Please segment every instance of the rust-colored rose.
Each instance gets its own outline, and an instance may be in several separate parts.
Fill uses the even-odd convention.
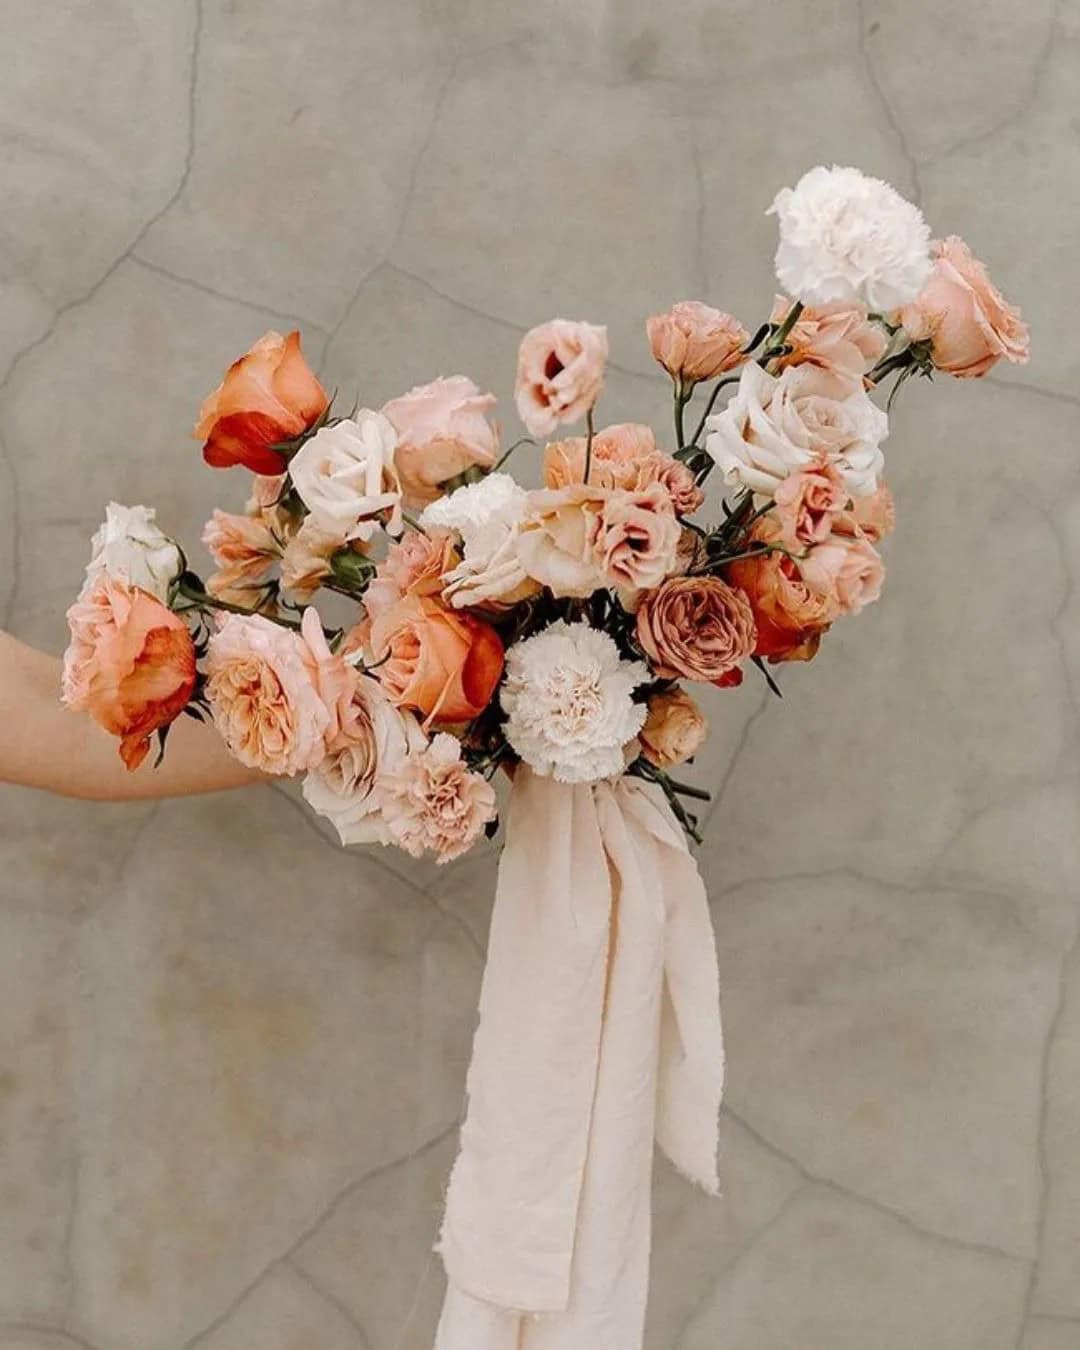
[[[744,593],[714,576],[673,577],[643,597],[637,612],[636,637],[656,673],[665,678],[680,678],[725,685],[737,682],[738,667],[755,651],[757,638],[753,612]]]
[[[491,626],[469,614],[447,609],[437,598],[410,593],[373,620],[369,641],[375,658],[375,672],[390,700],[399,707],[411,708],[424,715],[430,725],[470,721],[487,707],[502,675],[504,656],[502,641]]]
[[[642,755],[659,768],[665,769],[692,758],[706,738],[707,726],[705,718],[695,701],[681,687],[657,692],[649,699],[647,720],[639,735]]]
[[[221,468],[241,464],[259,475],[278,475],[285,469],[285,458],[275,447],[296,437],[317,422],[329,405],[328,397],[301,353],[299,332],[294,331],[284,337],[271,330],[229,368],[220,386],[204,400],[193,435],[204,442],[203,453],[207,464]]]

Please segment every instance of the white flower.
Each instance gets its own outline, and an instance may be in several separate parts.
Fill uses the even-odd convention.
[[[919,208],[902,197],[891,185],[850,168],[817,166],[804,174],[794,189],[780,190],[768,212],[779,217],[780,239],[775,262],[777,276],[788,294],[815,307],[838,301],[861,303],[873,311],[891,312],[914,299],[930,275],[929,230]]]
[[[456,531],[462,539],[463,562],[446,575],[444,593],[453,606],[515,603],[536,588],[527,576],[518,556],[516,542],[529,502],[529,494],[509,474],[493,473],[476,482],[465,485],[428,506],[419,519],[425,529],[443,528]]]
[[[319,429],[303,446],[291,461],[289,473],[295,487],[318,527],[348,539],[369,540],[382,523],[389,534],[399,535],[402,529],[401,486],[393,458],[398,436],[389,420],[381,413],[362,408],[353,417]]]
[[[625,767],[624,747],[633,740],[645,721],[646,705],[632,702],[632,692],[651,678],[644,663],[623,660],[613,638],[583,622],[568,624],[561,619],[539,633],[511,647],[507,653],[505,681],[501,690],[501,704],[508,717],[504,732],[513,749],[536,773],[564,782],[591,782],[621,773]]]
[[[183,571],[183,559],[179,548],[156,524],[156,511],[144,506],[127,507],[111,501],[107,507],[105,520],[93,537],[91,558],[82,590],[83,595],[104,576],[138,587],[166,603],[170,584]]]
[[[394,842],[382,812],[386,800],[383,781],[400,771],[409,755],[422,750],[428,741],[413,714],[394,708],[374,677],[361,675],[355,701],[367,714],[360,731],[343,747],[327,755],[304,779],[303,794],[310,806],[333,824],[343,845]]]
[[[705,448],[721,470],[728,486],[740,485],[761,496],[771,497],[782,480],[792,473],[825,457],[838,468],[852,497],[868,496],[876,489],[884,461],[880,446],[888,431],[888,418],[860,387],[852,390],[824,371],[808,364],[788,367],[778,376],[771,375],[755,363],[744,366],[737,393],[725,409],[708,420]]]

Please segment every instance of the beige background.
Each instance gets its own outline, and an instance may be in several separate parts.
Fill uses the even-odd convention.
[[[803,0],[532,0],[4,0],[0,90],[0,615],[17,635],[58,650],[92,530],[108,497],[150,502],[193,547],[212,504],[241,505],[243,477],[203,470],[187,428],[224,365],[269,326],[297,325],[330,384],[373,405],[434,374],[464,371],[500,394],[510,435],[513,352],[522,328],[557,313],[609,323],[614,357],[604,417],[667,419],[667,388],[649,367],[642,318],[675,299],[697,295],[757,323],[771,301],[772,193],[817,160],[859,163],[919,199],[936,231],[964,233],[1032,323],[1035,357],[1027,369],[905,391],[887,453],[901,511],[884,602],[834,633],[814,666],[784,671],[785,702],[767,702],[760,680],[711,699],[712,741],[698,772],[718,791],[702,863],[714,903],[730,1050],[723,1200],[710,1203],[661,1168],[649,1350],[1065,1350],[1080,1344],[1080,1015],[1076,567],[1080,562],[1075,261],[1080,234],[1077,0]],[[493,879],[493,851],[439,872],[390,853],[342,853],[284,790],[157,806],[93,807],[6,790],[0,799],[0,1350],[427,1350],[442,1285],[430,1249],[459,1108]]]

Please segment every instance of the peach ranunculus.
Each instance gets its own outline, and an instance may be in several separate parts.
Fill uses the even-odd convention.
[[[436,379],[384,404],[382,411],[399,433],[395,461],[407,504],[420,507],[435,500],[444,493],[441,485],[472,468],[491,469],[498,455],[498,429],[485,416],[496,403],[495,395],[481,392],[470,378],[458,375]]]
[[[834,532],[840,534],[861,535],[872,543],[877,544],[894,530],[896,521],[895,503],[890,488],[883,482],[871,496],[852,499],[847,509],[838,516],[833,526]]]
[[[649,698],[647,718],[639,736],[642,755],[658,768],[665,769],[688,760],[695,755],[705,739],[707,728],[705,717],[696,703],[683,689],[677,687],[655,693]]]
[[[839,470],[827,460],[792,474],[779,484],[774,497],[776,518],[781,523],[783,538],[790,547],[799,548],[822,542],[832,533],[835,523],[848,504],[850,499]]]
[[[657,481],[663,485],[677,514],[683,516],[691,514],[702,505],[705,495],[688,466],[657,447],[653,430],[645,424],[626,423],[612,425],[597,432],[593,440],[589,480],[591,484],[640,492]],[[551,489],[583,481],[587,442],[585,437],[575,437],[548,444],[544,454],[544,473],[546,485]]]
[[[973,256],[967,244],[956,235],[932,244],[933,272],[920,294],[900,311],[900,321],[912,341],[930,342],[930,357],[935,367],[958,378],[983,377],[1002,358],[1021,365],[1029,360],[1029,332],[1018,308],[1006,302],[991,280],[983,263]]]
[[[434,530],[429,533],[410,530],[396,543],[390,545],[385,559],[379,564],[375,576],[364,592],[364,606],[372,620],[390,608],[405,595],[412,594],[435,596],[441,595],[445,586],[445,576],[461,563],[461,556],[456,547],[454,536],[450,531]]]
[[[120,755],[129,770],[137,769],[149,752],[151,735],[174,721],[189,703],[196,685],[196,652],[185,622],[147,592],[103,575],[68,611],[71,641],[64,658],[62,696],[67,707],[85,711],[109,733],[120,738]]]
[[[218,565],[218,570],[207,579],[206,588],[210,595],[255,609],[263,599],[273,571],[283,552],[282,541],[276,537],[262,515],[235,515],[215,509],[203,532],[202,541]]]
[[[791,350],[775,360],[776,370],[789,365],[811,364],[836,377],[842,383],[862,388],[867,373],[883,355],[888,345],[888,338],[883,328],[869,319],[866,310],[840,302],[816,308],[805,307],[785,339],[785,345]],[[785,296],[777,295],[769,318],[773,324],[782,324],[793,302]]]
[[[750,338],[748,331],[731,315],[697,301],[678,302],[666,313],[649,318],[645,325],[654,359],[685,386],[715,378],[748,360],[744,349]]]
[[[460,742],[450,734],[438,733],[426,748],[403,759],[394,773],[386,775],[381,785],[383,794],[382,815],[394,842],[415,858],[432,851],[441,865],[465,853],[481,835],[486,824],[497,817],[495,790],[483,776],[470,770],[462,758]]]
[[[377,677],[393,703],[400,707],[415,709],[427,719],[425,725],[470,721],[487,707],[501,678],[504,661],[503,644],[494,628],[471,615],[449,609],[434,597],[410,593],[373,619],[369,638]]]
[[[230,367],[220,386],[204,400],[193,435],[204,442],[203,454],[207,463],[216,468],[241,464],[260,475],[279,475],[285,467],[285,456],[275,447],[298,436],[321,419],[329,405],[329,398],[302,355],[299,334],[296,330],[284,337],[271,330]]]
[[[585,598],[607,584],[596,550],[596,543],[601,527],[601,520],[612,490],[576,482],[559,489],[542,489],[529,494],[529,507],[517,538],[517,556],[527,576],[549,588],[555,597]]]
[[[645,595],[636,613],[636,639],[658,675],[671,679],[682,677],[723,686],[740,682],[740,665],[754,653],[757,636],[751,607],[744,593],[714,576],[673,577]]]
[[[612,491],[605,503],[599,519],[594,549],[607,584],[621,591],[636,591],[656,588],[675,568],[681,529],[669,496],[661,484],[654,484],[639,492]]]
[[[608,350],[607,328],[579,321],[556,319],[533,328],[524,336],[519,349],[515,391],[516,404],[522,420],[532,436],[550,435],[558,425],[579,420],[595,403],[602,389]]]
[[[224,617],[217,632],[211,637],[208,650],[206,693],[217,728],[234,756],[246,765],[272,775],[289,776],[315,767],[326,753],[325,737],[333,719],[318,690],[315,657],[302,636],[259,615],[229,615]]]

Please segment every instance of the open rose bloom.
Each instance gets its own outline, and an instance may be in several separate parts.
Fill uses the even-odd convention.
[[[271,776],[303,776],[305,798],[348,843],[382,843],[447,862],[495,828],[495,775],[525,765],[535,777],[576,784],[640,777],[661,790],[679,822],[695,837],[694,790],[670,773],[695,755],[707,732],[694,686],[730,691],[758,677],[777,690],[777,664],[810,660],[833,628],[876,602],[884,584],[883,548],[897,515],[885,478],[890,396],[912,376],[939,370],[970,379],[1002,360],[1027,360],[1028,330],[965,243],[954,235],[933,243],[921,211],[889,186],[852,168],[819,166],[776,195],[778,294],[766,294],[758,316],[739,316],[699,299],[681,300],[645,320],[642,344],[669,385],[675,416],[667,427],[620,419],[605,394],[609,341],[603,325],[556,317],[523,333],[514,363],[514,407],[502,416],[485,382],[498,373],[431,375],[375,407],[335,406],[303,355],[299,333],[267,333],[233,364],[203,404],[195,431],[210,466],[247,468],[248,485],[206,522],[206,579],[147,508],[109,505],[71,621],[64,699],[115,734],[132,769],[144,761],[151,737],[184,713],[212,720],[237,758]],[[511,456],[529,440],[543,479],[528,487]],[[515,411],[527,435],[505,430]]]

